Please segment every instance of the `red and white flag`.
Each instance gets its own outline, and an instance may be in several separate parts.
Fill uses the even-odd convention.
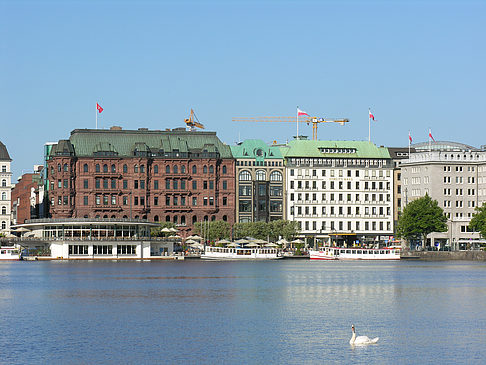
[[[429,138],[433,140],[432,141],[436,142],[435,141],[435,140],[431,133],[431,131],[429,131]]]
[[[375,120],[374,116],[370,110],[369,111],[369,119],[372,119],[374,122]]]
[[[103,108],[97,103],[96,102],[96,107],[99,113],[101,113],[103,110]]]
[[[410,132],[409,133],[409,142],[412,143],[412,138]]]
[[[309,116],[309,113],[308,115],[305,111],[299,110],[301,109],[297,108],[297,115],[300,116]]]

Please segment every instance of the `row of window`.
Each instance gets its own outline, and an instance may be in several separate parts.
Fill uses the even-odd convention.
[[[275,166],[283,166],[283,165],[282,161],[251,161],[246,160],[242,161],[236,161],[236,166],[270,166],[274,167]]]
[[[93,245],[93,255],[113,255],[113,245]],[[69,255],[88,255],[88,245],[68,245],[68,251]],[[136,245],[117,245],[117,253],[120,255],[136,255]]]
[[[451,208],[452,206],[451,201],[449,200],[444,200],[443,203],[444,208]],[[458,208],[463,208],[465,204],[464,203],[463,201],[459,200],[460,201],[455,201],[455,207]],[[467,201],[467,207],[469,208],[473,208],[476,206],[476,202],[473,200],[469,201]]]
[[[99,165],[101,164],[95,164],[95,172],[98,173],[102,172],[105,173],[117,173],[117,168],[115,164],[111,164],[111,167],[107,164]],[[172,165],[172,174],[179,174],[177,173],[186,174],[186,165],[177,166],[179,165]],[[134,165],[133,170],[134,173],[145,173],[145,165]],[[58,164],[57,167],[58,172],[64,171],[65,172],[69,172],[70,169],[68,164],[66,162],[64,165]],[[214,166],[212,165],[208,166],[204,165],[203,168],[203,173],[206,174],[209,172],[210,174],[214,173]],[[89,166],[86,162],[83,166],[83,173],[89,173]],[[128,172],[128,165],[124,164],[122,167],[123,174]],[[154,164],[153,169],[155,174],[159,173],[159,166]],[[166,164],[165,171],[167,173],[171,173],[171,166]],[[222,165],[222,173],[225,174],[227,173],[227,169],[226,165]],[[197,173],[197,166],[193,165],[192,168],[192,173],[195,174]],[[51,174],[55,173],[54,172],[52,166],[51,168]]]
[[[360,190],[360,187],[362,187],[366,190],[390,190],[390,182],[369,182],[367,181],[363,183],[356,181],[354,185],[356,190]],[[306,189],[306,190],[318,188],[318,182],[314,180],[315,181],[296,181],[297,185],[293,179],[290,183],[290,189],[294,189],[296,185],[297,189]],[[341,190],[347,189],[348,191],[353,189],[353,185],[351,181],[343,182],[345,181],[329,181],[329,189],[332,190],[336,189]],[[327,181],[321,181],[321,189],[327,190]]]
[[[309,193],[290,193],[290,201],[317,201],[318,193],[312,193],[312,195]],[[364,202],[372,201],[385,202],[385,197],[387,202],[389,202],[391,198],[391,194],[371,194],[365,193],[364,196]],[[346,201],[349,202],[353,202],[352,197],[353,194],[346,194],[338,193],[340,194],[330,193],[329,196],[329,201],[333,202],[336,201],[342,202]],[[321,193],[321,201],[326,203],[327,199],[327,193]],[[354,202],[360,202],[362,194],[358,193],[355,196]]]
[[[239,172],[239,178],[238,176],[239,181],[252,181],[252,177],[250,171],[246,170]],[[283,176],[281,172],[278,171],[274,171],[270,173],[270,181],[283,181]],[[266,181],[266,171],[264,170],[257,170],[255,174],[256,181]]]
[[[343,231],[347,228],[347,231],[361,231],[363,226],[363,231],[391,231],[391,222],[375,221],[365,221],[363,225],[360,224],[363,223],[359,221],[355,221],[354,227],[351,221],[346,222],[340,221],[331,221],[328,226],[327,221],[321,221],[321,224],[318,229],[318,221],[311,221],[298,221],[299,229],[302,230],[304,226],[305,231],[313,230],[315,231],[319,229],[322,231],[326,231],[328,230],[333,231],[337,230],[339,231]]]
[[[118,205],[118,199],[117,195],[95,195],[95,205]],[[186,206],[187,204],[186,196],[166,196],[165,203],[166,206]],[[133,206],[145,206],[146,198],[142,196],[133,196]],[[215,206],[215,197],[202,197],[202,206]],[[58,205],[69,205],[69,196],[58,196],[57,201]],[[192,206],[198,206],[200,203],[198,197],[191,197]],[[126,206],[129,205],[129,196],[122,196],[122,205]],[[88,206],[89,204],[89,196],[83,196],[83,205]],[[228,206],[228,197],[222,197],[221,201],[223,206]],[[159,197],[155,196],[153,199],[153,206],[159,206]],[[54,204],[54,197],[50,203]]]
[[[338,207],[332,206],[328,207],[324,206],[320,209],[316,206],[309,207],[309,206],[302,207],[300,206],[295,207],[291,205],[290,210],[290,214],[294,215],[296,207],[297,209],[297,215],[303,215],[303,211],[305,215],[317,215],[319,210],[323,216],[328,215],[345,215],[343,214],[352,215],[353,213],[353,207],[344,207],[340,206]],[[364,211],[364,215],[383,216],[385,215],[390,216],[391,214],[391,207],[364,207],[364,209],[361,207],[354,207],[354,213],[357,217]]]
[[[1,168],[1,172],[5,173],[6,171],[7,173],[7,166],[6,165],[2,165]]]
[[[390,177],[391,173],[388,168],[385,173],[382,169],[378,170],[378,175],[376,170],[370,170],[364,169],[366,170],[354,170],[355,177],[361,177],[361,172],[364,171],[364,176],[366,177],[370,176],[375,177]],[[338,169],[340,170],[328,169],[321,169],[321,176],[325,177],[328,171],[330,177],[352,177],[353,174],[351,169],[346,170]],[[318,175],[317,169],[290,169],[290,176],[310,176],[317,177]],[[297,172],[297,174],[294,173]]]
[[[239,188],[239,195],[240,197],[247,196],[252,196],[252,190],[253,190],[251,185],[240,185]],[[283,196],[283,190],[282,186],[273,186],[271,185],[268,190],[269,190],[269,195],[272,196]],[[259,196],[266,196],[267,194],[267,189],[266,185],[258,185],[255,193]]]
[[[252,211],[252,201],[250,200],[240,200],[239,203],[239,212],[242,213],[251,213]],[[278,201],[270,200],[268,207],[270,212],[279,213],[283,211],[283,205],[282,201]],[[267,201],[265,200],[258,200],[257,205],[256,207],[258,212],[266,212],[267,210]]]

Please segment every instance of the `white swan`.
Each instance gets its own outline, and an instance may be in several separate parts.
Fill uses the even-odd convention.
[[[360,336],[356,337],[355,328],[353,324],[352,326],[352,337],[349,342],[352,345],[363,345],[372,344],[376,343],[379,339],[379,337],[373,338],[375,339],[370,339],[369,337],[365,336]]]

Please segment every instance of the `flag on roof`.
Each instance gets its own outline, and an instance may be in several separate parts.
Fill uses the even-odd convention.
[[[103,110],[103,108],[97,103],[96,102],[96,107],[99,113],[101,113]]]
[[[299,110],[301,109],[297,108],[297,115],[300,116],[309,116],[309,113],[308,115],[305,111]]]

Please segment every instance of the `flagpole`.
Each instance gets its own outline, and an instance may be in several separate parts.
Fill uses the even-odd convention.
[[[95,108],[96,124],[96,129],[98,129],[98,120],[97,115],[98,117],[98,111],[97,104],[96,102]]]
[[[369,142],[371,142],[371,120],[370,111],[370,107],[369,109]]]
[[[409,129],[409,133],[408,148],[408,157],[410,161],[410,157],[411,143],[411,134]]]
[[[429,146],[429,153],[431,150],[431,130],[429,127],[429,142],[428,140],[429,144],[428,142]]]
[[[298,141],[299,137],[299,108],[297,105],[297,134],[296,138]]]

